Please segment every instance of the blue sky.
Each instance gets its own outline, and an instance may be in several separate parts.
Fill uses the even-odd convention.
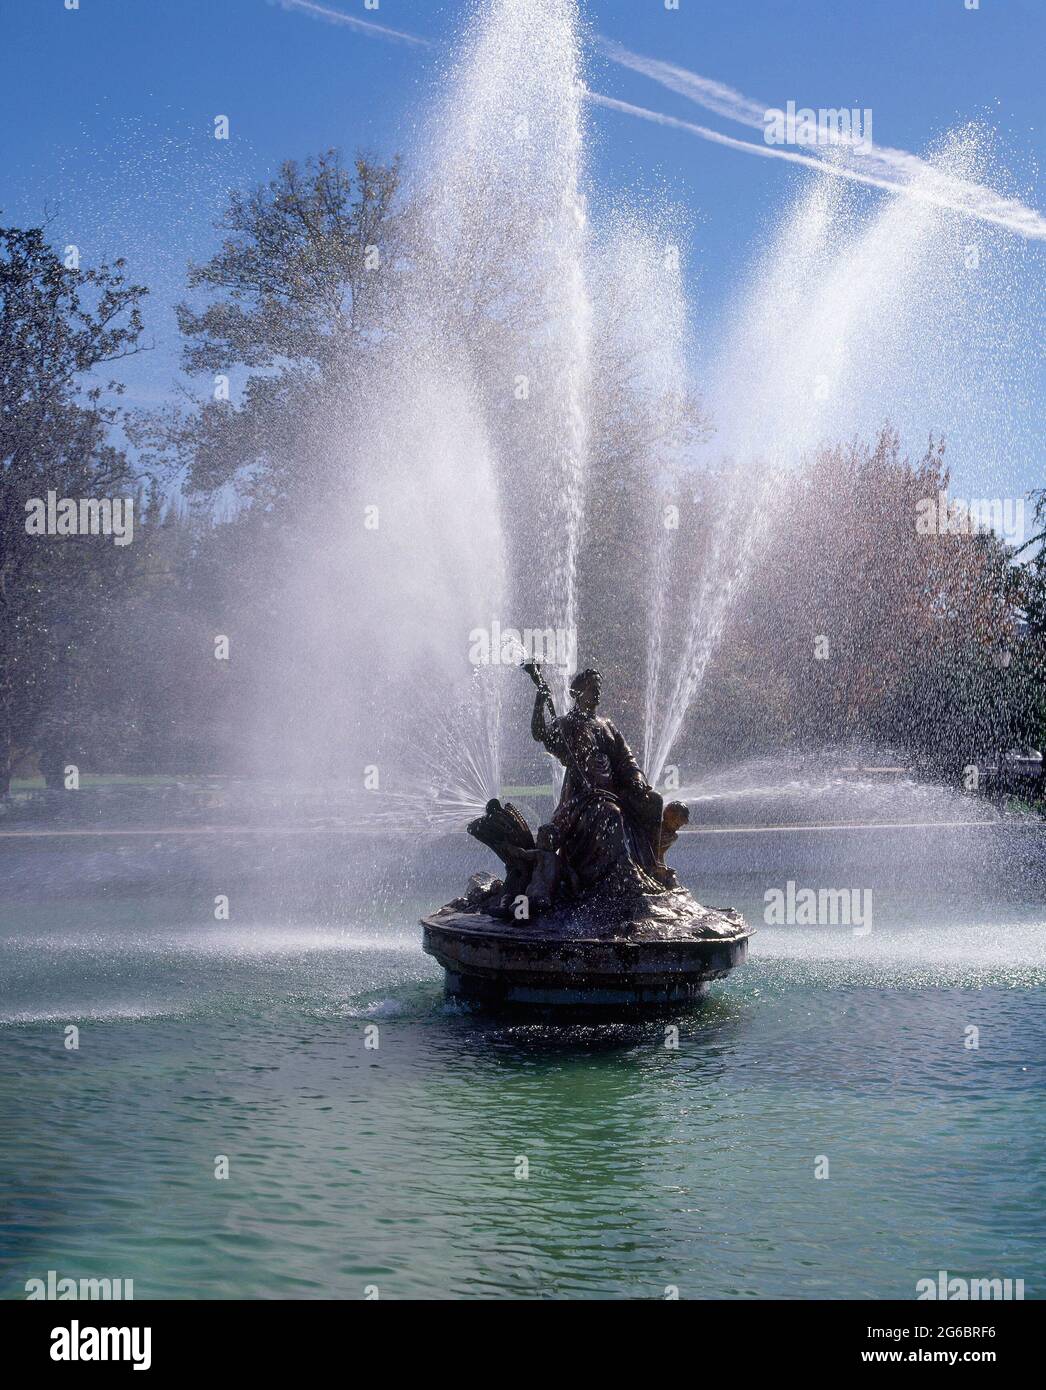
[[[271,0],[84,0],[71,12],[61,0],[0,0],[0,117],[5,153],[0,181],[0,209],[6,222],[33,223],[49,207],[55,243],[76,242],[88,261],[121,253],[154,292],[146,320],[155,349],[127,368],[134,401],[156,401],[168,394],[178,371],[178,345],[171,306],[182,292],[185,262],[208,255],[215,241],[212,225],[230,184],[245,186],[268,177],[279,161],[335,145],[387,155],[410,149],[416,126],[437,85],[445,52],[468,7],[457,0],[380,0],[378,11],[365,10],[363,0],[316,0],[334,11],[424,38],[427,45],[390,41]],[[950,127],[971,119],[987,120],[996,131],[998,158],[1011,177],[1003,191],[1033,210],[1046,206],[1036,159],[1042,143],[1042,53],[1046,51],[1046,5],[1039,0],[984,0],[971,12],[963,0],[793,0],[680,0],[677,12],[658,0],[586,0],[587,28],[647,57],[671,61],[768,105],[872,106],[877,143],[919,153]],[[593,108],[591,173],[598,189],[646,194],[664,190],[696,212],[689,272],[699,313],[715,316],[747,268],[755,243],[811,175],[783,161],[756,157],[614,111]],[[759,136],[608,60],[593,48],[587,76],[592,87],[615,98],[751,140]],[[216,113],[229,114],[233,138],[215,142],[211,124]]]

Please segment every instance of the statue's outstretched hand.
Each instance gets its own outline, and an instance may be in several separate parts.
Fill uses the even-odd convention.
[[[540,663],[533,661],[521,662],[521,667],[531,678],[538,690],[543,693],[550,694],[549,688],[541,672],[541,668]]]

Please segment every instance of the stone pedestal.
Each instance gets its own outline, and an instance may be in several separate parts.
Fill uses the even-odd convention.
[[[547,912],[533,922],[507,922],[453,903],[422,919],[425,950],[444,967],[448,994],[490,1005],[522,1005],[619,1008],[661,1008],[690,1005],[705,993],[709,984],[745,961],[750,932],[739,912],[702,907],[686,890],[682,887],[629,907],[618,921],[608,921],[605,909],[596,916],[578,907]]]

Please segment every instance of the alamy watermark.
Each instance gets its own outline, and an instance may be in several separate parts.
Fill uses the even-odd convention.
[[[133,498],[59,498],[56,491],[50,489],[44,498],[30,498],[25,504],[26,517],[25,528],[27,534],[33,536],[64,536],[99,535],[112,536],[117,546],[125,546],[133,541]]]
[[[965,1301],[989,1300],[1010,1301],[1023,1301],[1025,1296],[1024,1278],[967,1278],[959,1276],[950,1276],[946,1270],[939,1270],[936,1278],[922,1278],[916,1282],[916,1300]]]
[[[865,936],[871,933],[873,921],[872,889],[836,888],[824,888],[818,889],[798,887],[794,881],[788,880],[784,888],[769,888],[764,895],[764,923],[771,925],[852,926],[854,936]]]
[[[978,535],[994,532],[1011,545],[1021,545],[1025,538],[1024,498],[950,498],[946,489],[942,490],[934,497],[920,498],[916,504],[916,532],[921,535]]]
[[[575,671],[577,664],[577,629],[549,628],[518,629],[504,628],[495,619],[488,628],[475,628],[468,633],[469,659],[473,665],[518,665],[524,660],[562,667],[569,672]]]
[[[72,1320],[69,1327],[54,1327],[51,1333],[50,1360],[57,1362],[103,1362],[118,1361],[131,1362],[133,1371],[148,1370],[151,1366],[151,1327],[95,1327],[81,1324],[78,1320]]]
[[[770,108],[764,112],[764,142],[770,145],[795,145],[805,147],[841,145],[865,152],[872,148],[873,117],[871,108],[797,108],[794,101],[789,101],[784,109]]]
[[[25,1286],[27,1300],[81,1300],[126,1301],[133,1300],[133,1279],[111,1278],[84,1278],[62,1277],[54,1270],[48,1270],[46,1278],[34,1277],[26,1281]]]

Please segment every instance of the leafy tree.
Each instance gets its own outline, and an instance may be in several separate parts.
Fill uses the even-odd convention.
[[[902,455],[897,434],[886,429],[871,447],[856,445],[824,449],[794,474],[780,480],[760,542],[760,560],[706,680],[700,723],[718,739],[718,751],[741,755],[784,738],[812,745],[870,740],[908,750],[912,757],[954,774],[1012,744],[1028,726],[1029,686],[1000,670],[999,654],[1017,641],[1019,617],[1011,552],[995,534],[917,530],[918,504],[947,490],[948,476],[942,444],[934,441],[916,464]]]
[[[0,742],[0,795],[7,795],[14,765],[26,755],[43,751],[50,765],[62,762],[61,751],[75,752],[77,709],[85,694],[91,634],[104,614],[111,589],[118,584],[134,562],[109,536],[30,536],[26,530],[26,502],[55,489],[59,497],[111,497],[134,492],[134,474],[125,454],[109,442],[117,409],[104,399],[122,389],[91,374],[137,351],[142,325],[139,303],[147,290],[126,280],[122,261],[87,269],[68,267],[46,241],[43,228],[0,228]]]
[[[1046,753],[1046,487],[1030,492],[1035,527],[1034,533],[1015,553],[1017,557],[1027,555],[1026,559],[1016,567],[1012,575],[1012,595],[1022,617],[1021,629],[1014,656],[1017,678],[1025,694],[1023,703],[1025,717],[1017,737]],[[1046,784],[1038,792],[1046,803]]]
[[[219,226],[227,235],[220,251],[205,264],[190,266],[189,286],[211,298],[201,309],[184,303],[177,309],[187,371],[227,378],[247,373],[241,401],[235,406],[218,383],[216,395],[176,422],[153,421],[152,443],[186,466],[189,490],[209,493],[233,482],[254,504],[278,510],[316,480],[318,463],[325,455],[330,416],[342,394],[352,389],[354,373],[371,344],[391,292],[399,227],[394,205],[400,176],[397,163],[383,166],[358,155],[350,171],[334,150],[300,163],[287,161],[273,181],[246,194],[234,192]]]

